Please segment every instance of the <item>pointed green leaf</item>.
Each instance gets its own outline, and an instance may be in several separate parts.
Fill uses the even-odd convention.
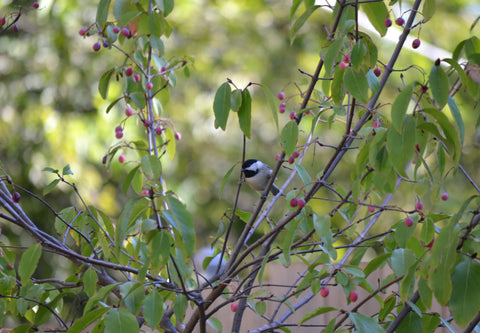
[[[225,82],[219,87],[216,93],[213,106],[215,117],[215,128],[219,127],[225,131],[231,105],[231,89],[229,83]]]
[[[69,164],[68,164],[63,168],[62,173],[63,176],[68,175],[73,175],[73,172],[72,172]]]
[[[106,22],[108,15],[109,9],[111,1],[112,0],[100,0],[100,2],[97,9],[96,20],[97,23],[102,27],[104,26],[102,25]]]
[[[334,72],[333,80],[331,84],[331,96],[333,101],[336,106],[340,107],[342,104],[343,100],[345,96],[345,91],[343,83],[344,81],[345,70],[340,68],[339,66],[336,66]]]
[[[181,233],[184,241],[186,251],[188,256],[191,256],[195,247],[195,229],[194,222],[192,217],[185,207],[179,200],[172,196],[167,196],[167,200],[169,207],[169,211],[163,211],[169,221],[174,226],[176,226]]]
[[[336,39],[335,39],[327,48],[324,58],[324,66],[328,77],[332,71],[333,67],[341,56],[341,55],[340,51],[344,43],[344,37],[340,37]]]
[[[399,134],[402,132],[403,124],[407,110],[409,104],[411,99],[413,89],[413,85],[408,85],[397,97],[394,102],[392,106],[391,114],[393,126]]]
[[[142,158],[141,165],[142,169],[147,178],[151,180],[157,180],[160,178],[162,170],[162,166],[160,161],[156,156],[152,155],[146,155]]]
[[[273,118],[277,129],[279,128],[278,119],[278,111],[275,99],[269,88],[263,84],[259,83],[260,84],[256,84],[262,88],[265,95],[269,104],[271,112],[272,112]]]
[[[247,89],[243,89],[241,99],[242,97],[241,105],[237,113],[239,121],[240,128],[247,138],[251,138],[251,107],[252,99],[250,93]]]
[[[301,165],[296,163],[295,166],[295,168],[302,181],[306,186],[307,192],[311,188],[312,180],[312,179],[308,173],[308,171]]]
[[[87,327],[91,325],[93,323],[101,318],[110,308],[108,307],[103,307],[96,309],[87,313],[82,316],[77,320],[75,322],[68,330],[67,333],[81,333],[86,331]]]
[[[164,17],[167,17],[172,11],[174,7],[174,0],[155,0],[155,2],[158,8],[163,14]]]
[[[449,120],[444,113],[435,109],[424,109],[425,113],[433,117],[438,123],[442,129],[442,130],[446,138],[439,137],[437,138],[442,140],[449,150],[449,154],[454,158],[455,163],[458,163],[461,155],[461,148],[458,134],[456,130],[449,121]]]
[[[53,190],[57,185],[60,181],[60,179],[55,179],[46,186],[43,190],[43,194],[44,196]]]
[[[354,323],[356,330],[356,332],[363,333],[381,333],[385,332],[383,328],[379,325],[377,321],[373,318],[360,313],[350,312],[349,315],[350,320]]]
[[[299,325],[301,325],[305,322],[320,315],[331,311],[335,311],[338,310],[337,308],[333,307],[329,307],[323,306],[325,307],[320,307],[310,312],[304,314],[299,323]]]
[[[207,322],[216,332],[222,332],[223,330],[223,326],[220,320],[214,317],[209,317],[209,320],[208,318]]]
[[[171,161],[173,161],[175,157],[176,153],[176,141],[174,132],[169,128],[171,127],[167,127],[165,133],[165,139],[167,143],[166,146],[166,150],[167,154]]]
[[[292,26],[290,33],[290,44],[292,45],[294,41],[299,30],[300,30],[307,20],[316,9],[320,7],[321,6],[312,6],[308,8],[307,8],[303,14],[296,20]]]
[[[285,152],[286,156],[291,156],[296,147],[298,138],[298,132],[299,132],[297,123],[293,121],[289,121],[285,126],[282,131],[281,134],[281,145]]]
[[[352,50],[351,57],[351,63],[353,67],[354,70],[359,70],[361,65],[364,60],[367,53],[367,48],[363,40],[359,40],[354,46]]]
[[[478,281],[480,281],[480,264],[470,259],[465,259],[457,265],[452,275],[452,295],[449,304],[454,316],[455,321],[462,327],[466,326],[480,310],[480,288],[478,288]]]
[[[448,100],[448,105],[454,119],[455,119],[460,137],[460,144],[463,145],[465,134],[465,128],[462,117],[461,113],[453,97],[449,97]]]
[[[366,103],[368,99],[368,82],[365,73],[362,71],[358,72],[354,70],[354,69],[350,67],[345,71],[344,79],[345,89],[352,94],[353,98],[354,97],[362,103]]]
[[[91,266],[85,273],[83,276],[83,281],[85,293],[91,298],[94,294],[96,290],[96,285],[98,281],[98,277],[95,271]]]
[[[435,12],[436,8],[436,0],[425,0],[423,3],[423,7],[422,14],[425,21],[425,22],[431,19],[431,18]]]
[[[440,65],[434,65],[431,70],[429,80],[429,85],[431,89],[432,94],[438,107],[442,109],[448,101],[449,93],[448,77]]]
[[[139,329],[137,321],[135,317],[132,313],[127,310],[123,308],[112,308],[106,313],[105,318],[105,333],[134,333],[139,332]]]
[[[227,172],[223,178],[221,184],[219,191],[219,197],[221,197],[221,195],[226,184],[232,172],[236,166],[236,164],[234,164]]]
[[[162,29],[161,22],[162,18],[158,12],[152,11],[152,12],[148,14],[148,32],[154,36],[160,37],[162,34]]]
[[[414,250],[400,248],[393,251],[392,255],[389,261],[391,267],[395,273],[397,277],[406,274],[409,268],[414,264],[416,260]]]
[[[114,72],[114,69],[110,69],[102,75],[99,81],[99,87],[98,85],[99,92],[101,96],[103,99],[107,99],[108,94],[108,90],[110,82],[110,80]]]
[[[416,136],[415,119],[412,115],[405,116],[405,125],[403,126],[403,130],[400,135],[393,127],[388,129],[387,142],[387,149],[389,156],[389,158],[396,171],[402,176],[407,177],[405,170],[408,163],[414,154],[415,150]]]
[[[385,36],[387,29],[384,24],[384,20],[388,17],[388,11],[383,1],[379,2],[375,2],[365,3],[361,4],[360,8],[365,12],[370,22],[381,36]]]
[[[479,39],[475,36],[474,36],[466,40],[465,41],[465,52],[468,60],[473,63],[479,65],[480,65],[480,39]]]
[[[235,112],[237,112],[240,108],[242,104],[242,90],[240,89],[236,89],[231,92],[231,110]]]
[[[21,258],[18,270],[18,273],[20,277],[22,285],[26,285],[30,278],[32,276],[36,269],[42,252],[42,248],[40,244],[35,244],[26,250],[23,254]]]

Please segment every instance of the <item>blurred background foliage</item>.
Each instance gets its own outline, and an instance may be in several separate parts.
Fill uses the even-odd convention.
[[[177,156],[173,162],[165,160],[166,184],[182,198],[195,219],[199,246],[210,242],[226,209],[232,207],[240,167],[233,173],[221,197],[218,196],[222,178],[231,166],[242,160],[242,135],[230,118],[226,133],[214,128],[212,105],[216,89],[229,77],[240,89],[252,82],[266,84],[274,95],[284,90],[288,98],[286,114],[280,115],[280,129],[289,120],[288,115],[302,101],[297,86],[306,89],[307,76],[297,70],[313,73],[332,20],[331,12],[323,9],[316,11],[291,45],[289,13],[291,1],[265,0],[223,1],[203,0],[177,1],[173,13],[168,17],[173,28],[172,36],[165,41],[167,57],[194,56],[195,62],[189,78],[179,73],[176,87],[171,92],[170,101],[164,108],[164,116],[174,119],[176,130],[182,132],[182,140],[177,143]],[[59,169],[69,163],[74,174],[69,180],[74,181],[87,202],[97,206],[111,216],[118,216],[126,197],[121,192],[122,180],[134,163],[119,164],[115,157],[108,166],[102,165],[102,158],[115,142],[114,129],[124,117],[124,105],[119,104],[106,115],[108,103],[100,98],[97,87],[101,75],[114,66],[122,65],[123,57],[117,50],[104,48],[96,54],[92,48],[98,37],[82,38],[77,31],[88,26],[95,20],[97,0],[41,0],[39,9],[20,18],[18,34],[11,31],[0,36],[0,160],[2,166],[18,184],[41,195],[43,187],[55,177],[41,170],[47,166]],[[415,51],[406,45],[397,69],[402,69],[414,64],[427,69],[425,74],[415,66],[403,72],[396,72],[381,100],[386,106],[380,111],[389,118],[389,104],[402,86],[401,73],[407,83],[417,80],[424,83],[435,59],[451,53],[459,42],[480,31],[479,25],[470,33],[469,28],[480,13],[480,4],[474,0],[437,1],[437,11],[432,21],[413,30],[411,36],[422,39],[422,46]],[[279,135],[263,92],[254,86],[250,88],[253,99],[252,139],[247,141],[247,158],[259,158],[272,165],[276,154],[280,152]],[[477,100],[468,99],[460,92],[456,98],[467,126],[467,132],[462,163],[473,178],[480,182],[478,149],[474,145],[475,126],[478,116]],[[45,230],[52,231],[52,214],[41,204],[24,194],[21,204]],[[379,49],[379,60],[386,64],[398,39],[393,32],[401,32],[395,25],[389,29],[388,38],[380,40],[378,33],[366,29],[361,19],[362,27],[373,39]],[[46,195],[45,199],[57,210],[79,202],[72,190],[63,186]],[[471,190],[462,175],[449,173],[446,186],[439,190],[451,193],[448,205],[456,205],[455,197]],[[335,123],[331,126],[325,123],[315,135],[323,143],[336,144],[342,132],[342,123]],[[318,173],[330,156],[330,148],[316,147],[314,156],[307,156],[305,167]],[[350,184],[349,166],[355,161],[355,153],[347,156],[330,180],[340,184]],[[239,207],[250,212],[259,194],[244,186]],[[31,1],[0,1],[0,16],[8,16],[20,5],[29,6]],[[144,136],[142,126],[131,121],[126,123],[125,136],[129,141]],[[396,204],[414,206],[413,184],[400,187],[402,194]],[[438,194],[425,186],[423,201],[428,205],[438,205]],[[26,246],[29,238],[14,238],[16,231],[7,226],[11,234],[9,240]],[[391,14],[392,20],[407,9],[409,1],[403,1],[403,7],[396,6]],[[135,160],[138,156],[132,151],[124,151],[128,160]],[[304,136],[309,132],[309,122],[303,121]],[[328,212],[333,206],[323,205],[315,208]],[[121,92],[114,89],[109,93],[112,100]],[[279,176],[279,182],[288,173],[281,170]]]

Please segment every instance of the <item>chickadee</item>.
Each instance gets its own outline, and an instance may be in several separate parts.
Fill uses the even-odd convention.
[[[251,186],[254,190],[258,191],[263,192],[272,176],[272,170],[269,166],[258,160],[254,159],[249,159],[244,162],[241,170],[244,174],[245,178],[245,182]],[[274,195],[278,195],[279,191],[278,187],[274,184],[271,185],[270,191]]]

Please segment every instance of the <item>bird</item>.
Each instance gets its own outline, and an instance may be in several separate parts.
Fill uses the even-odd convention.
[[[272,176],[272,171],[271,167],[257,159],[248,159],[242,164],[242,168],[241,170],[244,174],[245,182],[252,188],[257,191],[263,192]],[[271,185],[270,191],[273,195],[277,195],[279,192],[279,188],[274,184]]]

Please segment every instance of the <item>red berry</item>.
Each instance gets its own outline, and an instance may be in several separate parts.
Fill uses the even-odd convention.
[[[161,127],[157,127],[155,128],[155,132],[157,135],[161,135],[162,134],[162,130]]]
[[[123,36],[129,38],[131,34],[129,29],[125,27],[121,29],[121,32]]]
[[[149,90],[153,89],[153,83],[152,82],[148,82],[146,85],[146,89]]]
[[[401,17],[400,17],[396,19],[395,23],[400,26],[404,26],[403,25],[405,22],[403,18]]]
[[[370,204],[367,209],[368,209],[369,212],[373,213],[375,211],[375,207],[374,206],[370,206]]]
[[[378,78],[381,74],[381,70],[379,68],[375,68],[373,72]]]
[[[126,108],[125,113],[126,116],[128,117],[133,115],[133,110],[130,108]]]
[[[290,202],[290,206],[293,207],[297,207],[298,203],[298,199],[295,197],[291,199]]]
[[[441,200],[445,201],[448,200],[449,196],[450,195],[446,192],[444,192],[441,196]]]
[[[283,100],[285,99],[285,95],[284,92],[279,92],[277,96],[277,97],[279,100]]]
[[[280,154],[276,154],[275,159],[277,162],[278,160],[279,159],[281,155]]]
[[[292,157],[297,158],[299,157],[300,153],[298,151],[294,151],[292,154]]]
[[[181,140],[182,136],[181,138],[181,133],[179,132],[175,132],[174,136],[177,141]]]
[[[381,123],[379,119],[378,119],[374,121],[373,124],[373,128],[376,128],[381,127]]]
[[[141,193],[142,196],[149,196],[149,191],[147,190],[143,190]]]
[[[343,60],[344,63],[346,64],[350,63],[351,57],[348,53],[347,55],[344,55]]]
[[[134,79],[136,82],[140,82],[141,78],[142,77],[138,74],[136,74],[134,75]]]
[[[435,238],[434,238],[425,246],[428,247],[430,249],[432,249],[433,246],[435,241]]]
[[[104,40],[103,44],[102,44],[104,48],[108,48],[110,45],[108,41],[109,40]]]
[[[407,217],[405,220],[405,224],[407,227],[411,227],[413,224],[413,219],[411,217]]]
[[[165,65],[161,67],[161,71],[160,72],[162,73],[167,71],[168,67],[169,66]]]
[[[329,288],[325,286],[321,288],[320,291],[320,295],[323,297],[327,297],[329,294]]]
[[[428,86],[424,85],[422,85],[420,86],[420,90],[422,93],[426,93],[428,90]]]
[[[416,39],[412,42],[412,48],[416,49],[417,48],[420,46],[421,42],[418,38]]]
[[[357,301],[358,297],[358,293],[354,290],[352,290],[349,295],[349,298],[351,302],[353,302]]]
[[[7,268],[9,269],[13,269],[15,267],[13,265],[9,264],[7,264]]]
[[[112,30],[115,34],[118,34],[120,32],[120,28],[118,26],[114,26]]]
[[[288,159],[288,163],[291,164],[293,164],[295,162],[295,158],[292,156],[291,155]]]
[[[285,102],[281,102],[279,105],[279,111],[280,113],[284,113],[286,109],[286,104]]]
[[[423,209],[423,205],[422,202],[418,201],[420,202],[417,202],[415,207],[416,207],[417,210],[421,210]]]
[[[119,131],[118,133],[117,131],[115,135],[117,139],[121,139],[123,136],[123,132]]]
[[[101,44],[99,42],[95,42],[97,43],[93,44],[93,50],[95,51],[99,51],[101,48]]]
[[[39,3],[38,2],[34,2],[32,5],[33,8],[38,9],[39,7]]]
[[[291,120],[295,119],[296,115],[297,115],[295,111],[292,111],[289,116]]]
[[[348,63],[342,62],[341,61],[339,65],[340,69],[344,69],[344,68],[348,67]]]
[[[234,302],[232,303],[231,304],[231,310],[232,312],[236,312],[238,309],[238,303]]]
[[[18,33],[19,31],[19,29],[17,25],[14,25],[12,29],[13,32]]]
[[[387,27],[387,28],[391,26],[392,24],[392,20],[390,18],[386,18],[384,22],[385,27]]]
[[[297,204],[299,208],[303,208],[304,207],[306,203],[304,199],[298,199],[298,200]]]
[[[120,155],[118,159],[119,162],[121,163],[125,162],[126,158],[124,155]]]
[[[12,200],[16,203],[18,203],[20,200],[21,196],[19,192],[14,192],[12,195]]]
[[[126,76],[128,77],[132,75],[134,71],[133,72],[133,68],[130,67],[126,69],[125,72]]]
[[[118,125],[115,129],[115,132],[123,132],[123,130],[122,126]]]
[[[150,127],[152,124],[153,123],[149,120],[145,120],[143,123],[144,127]]]
[[[0,20],[0,26],[3,26],[6,22],[6,21],[5,17],[1,17]]]

